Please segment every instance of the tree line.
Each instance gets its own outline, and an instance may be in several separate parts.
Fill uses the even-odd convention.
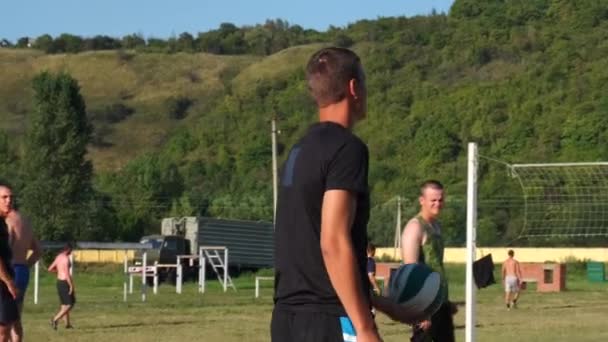
[[[292,46],[318,42],[333,41],[336,45],[347,46],[354,43],[341,28],[331,27],[327,32],[321,32],[311,29],[305,29],[298,25],[291,25],[286,21],[281,19],[268,20],[263,24],[239,27],[231,23],[223,23],[216,29],[194,35],[188,32],[184,32],[175,37],[164,39],[151,37],[147,38],[140,34],[130,34],[120,38],[111,37],[106,35],[98,35],[91,37],[84,37],[67,33],[62,34],[56,37],[46,34],[34,38],[23,37],[14,42],[4,39],[0,42],[0,46],[8,48],[34,48],[49,54],[66,53],[77,53],[87,51],[128,49],[141,52],[170,53],[184,52],[189,53],[203,52],[224,55],[250,54],[255,55],[269,55]]]

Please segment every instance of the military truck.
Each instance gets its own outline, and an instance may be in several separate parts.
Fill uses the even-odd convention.
[[[140,243],[148,243],[152,244],[152,249],[147,251],[147,264],[152,266],[156,262],[162,265],[176,265],[178,255],[195,255],[199,253],[199,247],[210,246],[218,247],[222,246],[228,248],[228,268],[234,270],[268,268],[273,267],[273,244],[274,228],[271,222],[219,219],[203,217],[184,217],[180,218],[166,218],[162,220],[161,234],[141,237]],[[197,278],[199,265],[197,260],[192,260],[181,259],[184,280]],[[174,281],[176,272],[175,267],[159,267],[159,277],[161,281],[166,280]],[[141,264],[141,257],[143,252],[136,252],[136,264]]]

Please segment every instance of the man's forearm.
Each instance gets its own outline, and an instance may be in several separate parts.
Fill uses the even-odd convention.
[[[388,298],[383,296],[378,296],[374,295],[371,299],[372,300],[372,304],[378,311],[382,312],[386,315],[393,320],[408,324],[418,323],[419,320],[414,319],[412,313],[407,311],[404,307],[394,302]]]
[[[40,258],[42,253],[39,251],[34,250],[27,259],[26,262],[29,268],[38,262]]]
[[[336,242],[331,248],[323,249],[323,257],[330,280],[337,294],[356,330],[374,329],[375,325],[371,315],[369,303],[364,294],[360,278],[357,271],[355,259],[352,247],[347,241]]]
[[[379,288],[376,282],[375,277],[374,275],[370,274],[368,274],[368,278],[370,282],[370,283],[374,290],[378,290]]]

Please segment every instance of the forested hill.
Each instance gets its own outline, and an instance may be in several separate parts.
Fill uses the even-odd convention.
[[[410,18],[385,18],[360,21],[343,28],[325,32],[301,31],[298,40],[286,40],[288,48],[269,55],[249,53],[246,48],[231,55],[188,51],[173,53],[127,50],[58,54],[19,49],[0,50],[0,112],[5,130],[11,137],[23,134],[31,99],[30,79],[40,69],[66,70],[79,81],[95,131],[89,154],[94,163],[96,195],[104,200],[101,226],[115,227],[90,231],[82,238],[135,240],[145,231],[158,231],[161,217],[172,215],[200,215],[271,220],[272,212],[270,117],[278,115],[280,131],[280,158],[315,118],[315,109],[305,90],[303,67],[309,55],[321,46],[335,44],[351,47],[361,56],[367,74],[369,93],[369,117],[356,131],[368,143],[371,156],[370,182],[373,204],[369,235],[378,244],[392,243],[395,226],[395,200],[398,195],[404,198],[408,215],[414,211],[417,184],[425,178],[438,178],[448,186],[449,202],[443,225],[450,245],[464,242],[464,213],[467,141],[478,142],[481,155],[508,162],[608,161],[608,0],[565,1],[533,0],[490,1],[456,0],[449,13]],[[497,196],[522,196],[517,185],[507,177],[503,164],[481,162],[480,203]],[[483,217],[478,239],[485,244],[502,244],[518,236],[517,212],[495,208],[502,214]],[[0,153],[18,163],[19,139],[3,139]],[[231,34],[246,37],[251,28],[236,28]],[[0,169],[18,180],[18,171]]]

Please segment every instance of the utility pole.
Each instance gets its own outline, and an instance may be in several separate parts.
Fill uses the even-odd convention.
[[[277,120],[276,115],[273,115],[271,122],[271,128],[272,150],[272,161],[273,183],[273,224],[276,220],[276,215],[278,192],[278,180],[277,157],[277,133],[278,133],[276,125]]]

